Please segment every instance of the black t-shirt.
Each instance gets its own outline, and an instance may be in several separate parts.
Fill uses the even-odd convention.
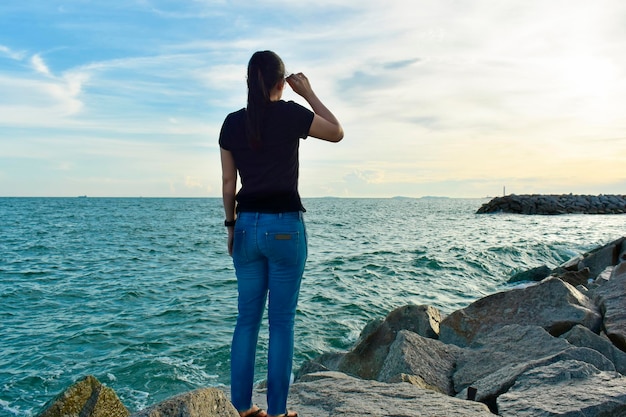
[[[314,115],[312,111],[292,101],[287,102],[280,100],[270,104],[266,110],[261,128],[261,144],[253,149],[246,138],[245,129],[246,108],[227,115],[220,133],[219,143],[222,148],[231,152],[241,180],[241,188],[237,194],[237,212],[253,212],[274,213],[296,211],[304,211],[298,191],[298,182],[299,162],[298,158],[299,140],[307,137]]]

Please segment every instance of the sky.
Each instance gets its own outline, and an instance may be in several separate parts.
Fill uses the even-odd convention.
[[[309,137],[300,144],[300,194],[304,197],[482,197],[513,193],[626,194],[626,3],[622,0],[332,0],[303,1],[283,0],[3,0],[0,4],[0,196],[221,197],[221,173],[218,138],[225,115],[246,106],[246,63],[256,50],[272,50],[282,57],[289,72],[304,72],[318,95],[344,126],[345,137],[338,145]],[[287,88],[282,99],[308,104]]]

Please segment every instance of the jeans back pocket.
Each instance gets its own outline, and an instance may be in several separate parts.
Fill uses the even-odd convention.
[[[267,251],[266,255],[269,260],[279,264],[295,266],[303,262],[305,254],[303,250],[304,243],[301,238],[301,233],[297,231],[295,232],[266,232],[266,245]]]

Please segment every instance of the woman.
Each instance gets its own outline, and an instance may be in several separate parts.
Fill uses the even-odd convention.
[[[272,51],[258,51],[249,60],[247,76],[248,94],[247,107],[227,116],[221,129],[219,141],[221,153],[225,222],[228,232],[228,250],[233,259],[238,285],[238,315],[231,348],[231,401],[242,417],[254,417],[277,416],[294,417],[298,414],[287,410],[287,399],[292,369],[295,312],[307,253],[306,233],[302,215],[304,211],[298,191],[298,159],[299,139],[309,136],[337,143],[343,138],[343,127],[315,94],[307,78],[301,73],[286,77],[283,61]],[[267,388],[267,413],[252,403],[255,358],[258,335],[267,298],[268,302],[269,338]],[[313,111],[291,101],[280,100],[286,83],[308,102]],[[241,189],[236,193],[237,175],[241,178]]]

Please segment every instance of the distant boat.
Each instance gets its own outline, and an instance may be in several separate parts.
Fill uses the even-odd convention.
[[[77,198],[87,198],[87,195],[80,195],[82,196],[78,196]]]

